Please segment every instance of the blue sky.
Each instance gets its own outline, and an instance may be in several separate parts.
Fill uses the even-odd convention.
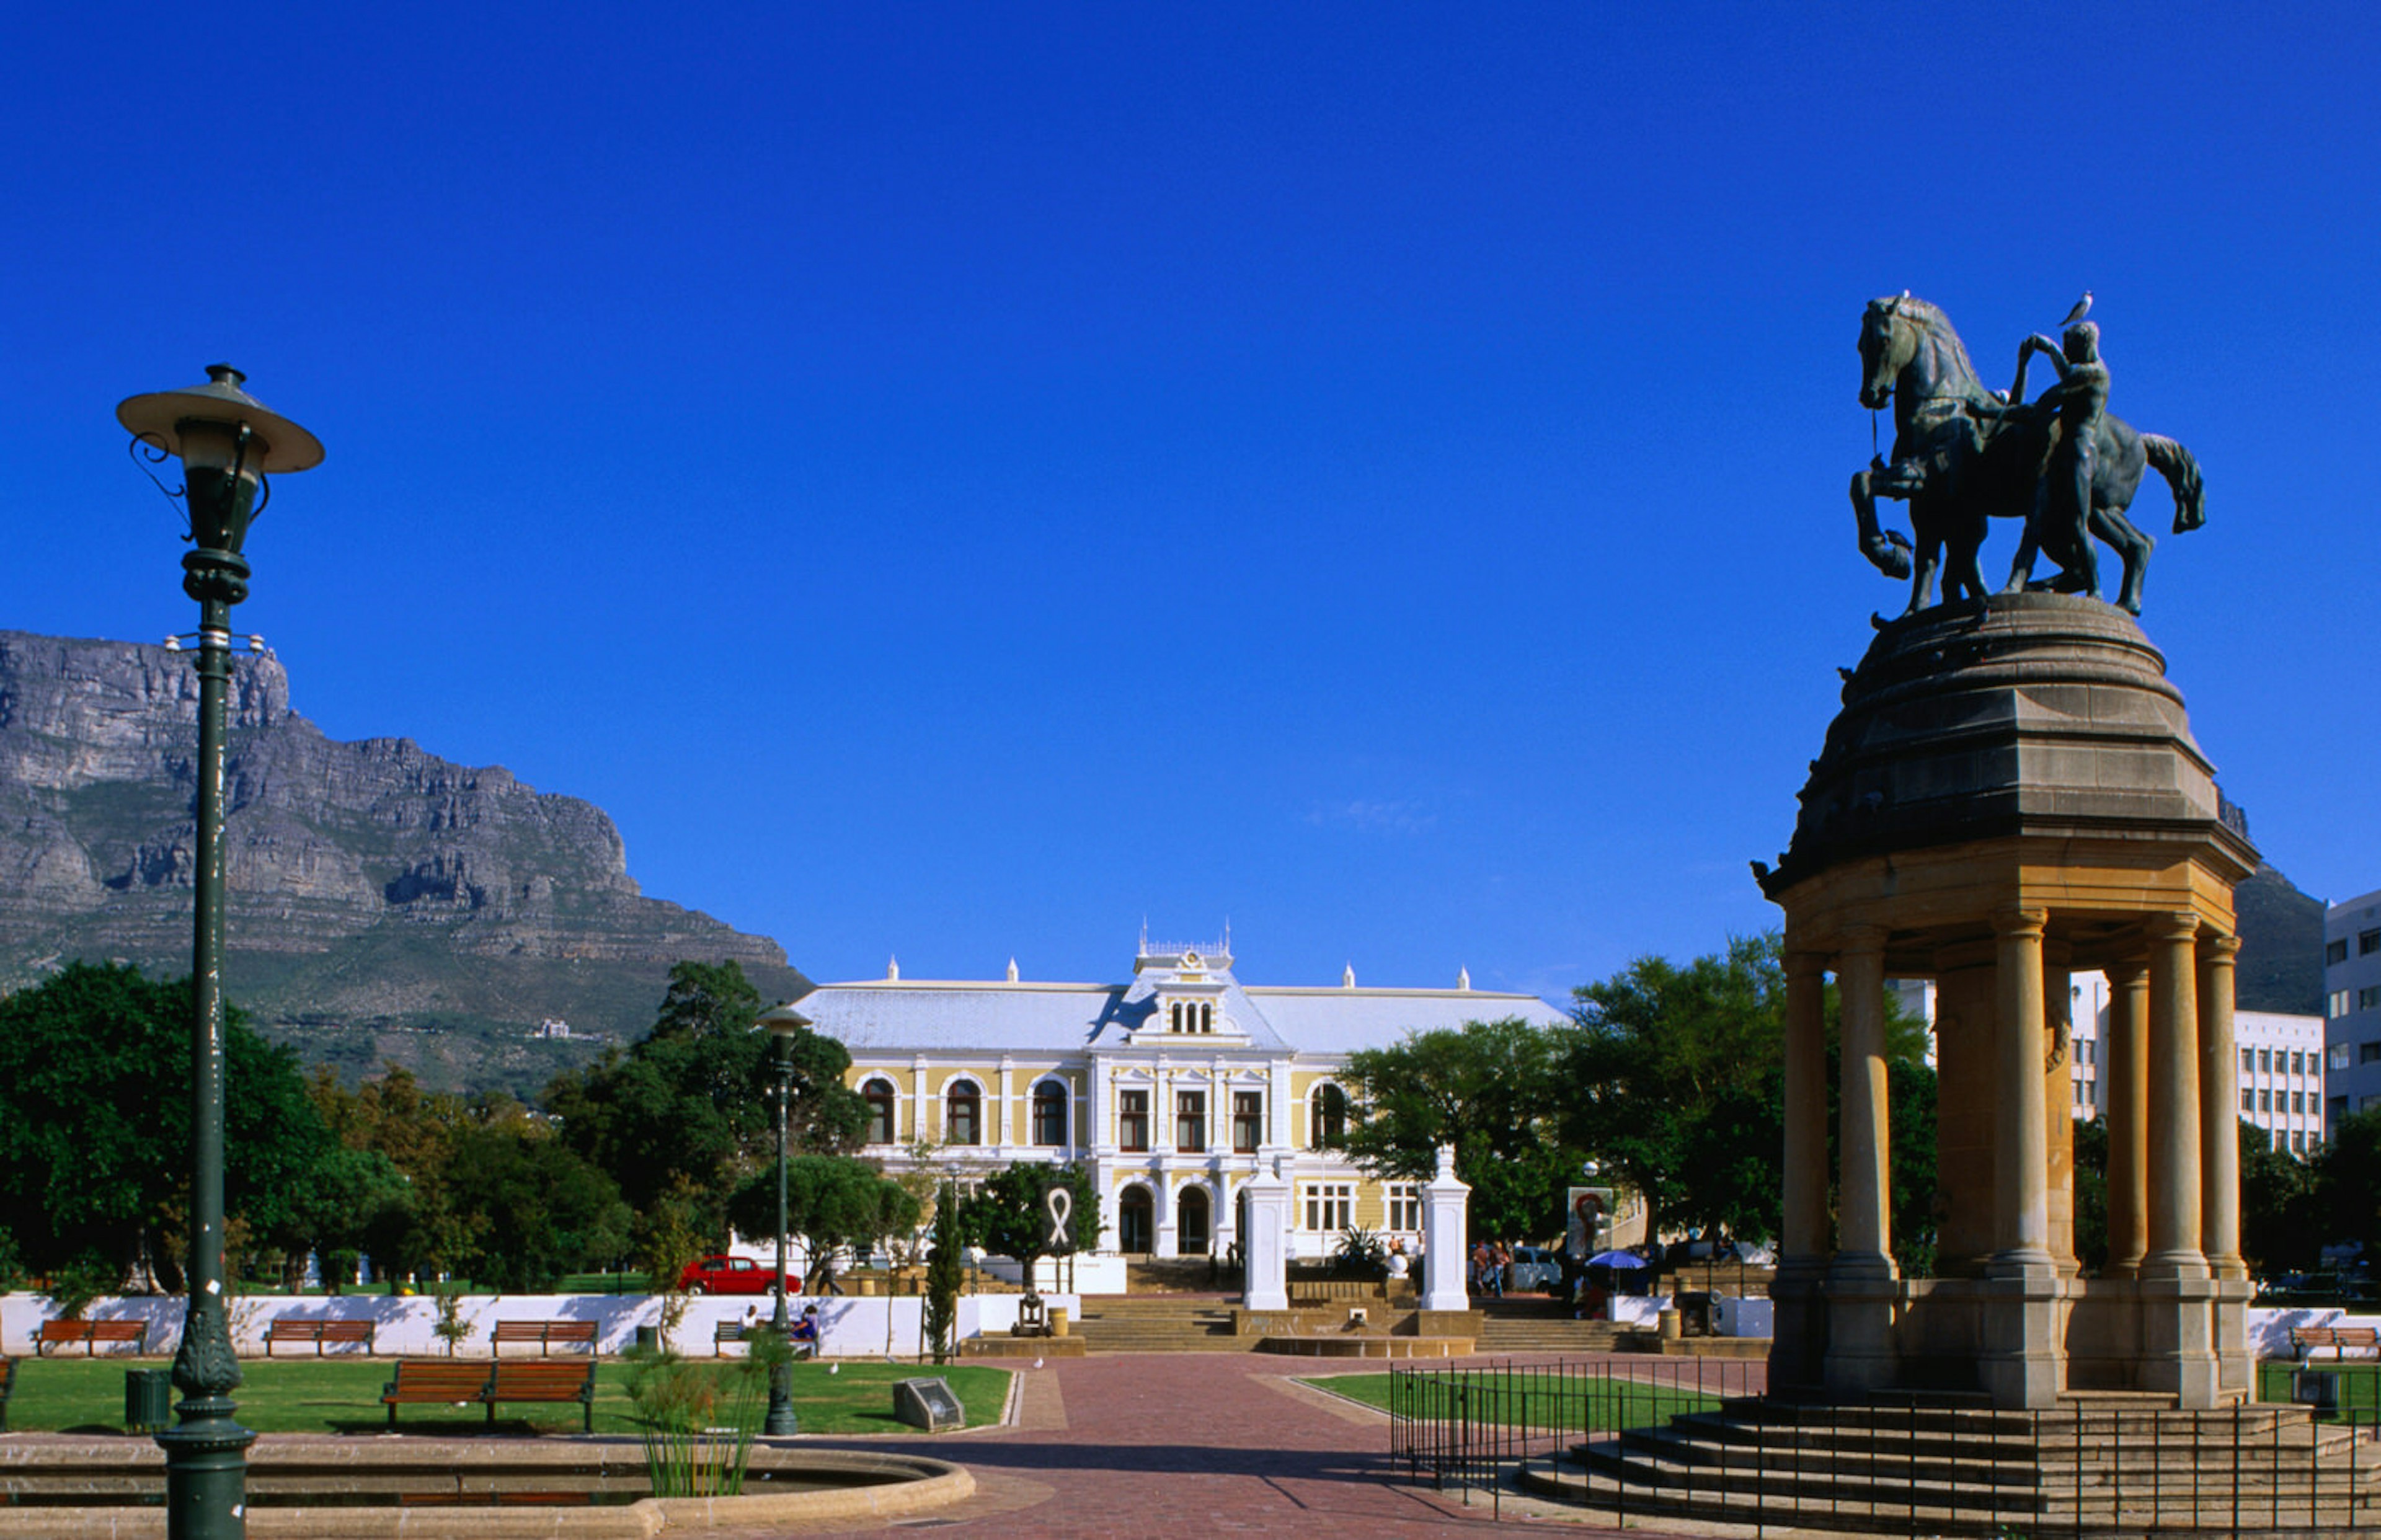
[[[1117,977],[1139,929],[1203,939],[1230,922],[1243,978],[1271,983],[1451,983],[1562,995],[1647,951],[1689,955],[1775,923],[1744,864],[1780,849],[1847,666],[1902,593],[1857,557],[1844,483],[1871,452],[1853,348],[1862,302],[1907,287],[1945,306],[1992,377],[2090,286],[2121,415],[2191,446],[2206,471],[2208,528],[2160,542],[2144,618],[2262,849],[2306,889],[2338,899],[2381,885],[2374,695],[2376,341],[2376,14],[2370,7],[2035,6],[615,6],[51,8],[9,29],[6,401],[39,434],[12,458],[8,626],[143,641],[187,629],[173,514],[125,459],[113,404],[227,359],[328,446],[323,469],[285,482],[250,544],[255,595],[238,614],[289,664],[297,705],[336,737],[395,735],[607,808],[645,889],[775,936],[817,977],[936,976]],[[2171,507],[2153,486],[2135,515],[2162,533]]]

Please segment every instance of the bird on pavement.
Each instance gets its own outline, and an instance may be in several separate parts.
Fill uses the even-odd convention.
[[[2094,298],[2092,291],[2087,288],[2060,324],[2062,327],[2070,326],[2085,318],[2092,306]]]

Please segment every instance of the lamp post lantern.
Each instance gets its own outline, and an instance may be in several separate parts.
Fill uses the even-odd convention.
[[[246,1451],[255,1436],[236,1422],[231,1393],[242,1381],[227,1326],[223,1273],[225,1021],[222,993],[226,702],[230,671],[230,608],[246,596],[250,570],[241,552],[250,525],[270,498],[267,473],[305,471],[320,463],[324,451],[312,434],[245,394],[238,369],[210,365],[207,385],[129,397],[116,409],[135,454],[153,465],[179,458],[191,550],[182,557],[184,591],[201,605],[196,666],[200,683],[193,962],[191,1211],[185,1319],[172,1375],[181,1393],[177,1425],[155,1436],[165,1454],[168,1534],[175,1540],[237,1540],[244,1534]]]
[[[788,1129],[792,1074],[792,1048],[795,1034],[808,1029],[813,1022],[788,1004],[781,1004],[762,1014],[757,1021],[771,1033],[775,1082],[777,1187],[775,1276],[771,1289],[775,1300],[771,1326],[779,1350],[771,1365],[768,1406],[762,1429],[769,1436],[791,1436],[799,1433],[799,1421],[790,1400],[789,1316],[784,1288],[788,1265]]]

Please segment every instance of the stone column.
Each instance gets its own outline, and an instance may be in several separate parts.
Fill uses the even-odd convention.
[[[2202,1243],[2202,1196],[2195,954],[2196,915],[2186,911],[2155,916],[2150,925],[2150,979],[2148,1234],[2142,1276],[2192,1278],[2208,1277]]]
[[[1883,926],[1857,925],[1845,928],[1838,969],[1841,1020],[1841,1081],[1839,1099],[1838,1239],[1830,1277],[1889,1279],[1896,1276],[1890,1250],[1889,1139],[1884,1033],[1883,947],[1887,933]]]
[[[2108,1149],[2107,1191],[2108,1256],[2102,1277],[2117,1278],[2136,1277],[2147,1245],[2147,1087],[2146,1069],[2148,1019],[2147,969],[2141,961],[2114,963],[2106,970],[2110,987],[2108,1028],[2105,1036]]]
[[[1249,1310],[1287,1311],[1289,1307],[1286,1290],[1286,1268],[1291,1204],[1290,1185],[1284,1176],[1280,1160],[1264,1168],[1241,1188],[1247,1199],[1248,1233],[1240,1238],[1244,1274],[1243,1305]]]
[[[2051,1266],[2046,1185],[2046,1127],[2043,1055],[2045,1041],[2042,944],[2046,915],[2041,910],[2011,909],[1996,912],[1993,921],[1997,945],[1996,970],[1996,1078],[1999,1097],[1995,1131],[1996,1251],[1989,1271],[1992,1276],[2018,1276]]]
[[[1780,1252],[1781,1266],[1820,1266],[1828,1253],[1824,1019],[1824,955],[1797,950],[1786,956],[1787,1004],[1784,1080],[1783,1235]]]
[[[1436,1175],[1423,1186],[1424,1217],[1424,1289],[1419,1305],[1422,1311],[1468,1311],[1471,1307],[1464,1285],[1468,1253],[1468,1186],[1454,1175],[1455,1148],[1450,1144],[1438,1147]]]
[[[2234,971],[2240,942],[2236,937],[2211,935],[2200,942],[2197,953],[2196,999],[2199,1045],[2203,1249],[2209,1267],[2219,1277],[2241,1279],[2247,1277],[2239,1244],[2240,1219],[2237,1054],[2234,1023]]]
[[[1982,1330],[1976,1366],[1983,1387],[1998,1408],[2055,1407],[2065,1377],[2057,1315],[2062,1285],[2050,1247],[2049,1163],[2045,1008],[2044,952],[2045,911],[2011,907],[1993,913],[1995,997],[1991,1048],[1996,1101],[1992,1136],[1995,1202],[1994,1248],[1979,1287]],[[2067,1117],[2063,1102],[2054,1115]]]
[[[1770,1289],[1774,1314],[1768,1380],[1773,1388],[1823,1385],[1823,1352],[1828,1337],[1819,1286],[1826,1274],[1831,1248],[1827,1198],[1826,1078],[1824,1012],[1825,955],[1794,947],[1790,939],[1785,957],[1787,994],[1784,1077],[1783,1221],[1778,1265]]]
[[[2045,1192],[2049,1249],[2056,1267],[2063,1277],[2078,1277],[2082,1268],[2074,1252],[2073,1138],[2076,1083],[2069,947],[2060,943],[2045,942],[2044,952],[2044,1025],[2042,1058],[2045,1119]]]
[[[2200,1409],[2217,1404],[2221,1374],[2216,1343],[2218,1294],[2225,1286],[2212,1277],[2203,1248],[2204,1195],[2196,940],[2199,918],[2188,911],[2149,917],[2149,1200],[2147,1249],[2137,1281],[2142,1332],[2141,1388],[2174,1394],[2180,1408]]]

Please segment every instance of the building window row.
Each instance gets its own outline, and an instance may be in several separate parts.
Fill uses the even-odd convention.
[[[1386,1190],[1387,1228],[1392,1231],[1420,1231],[1422,1228],[1422,1203],[1419,1185],[1411,1183],[1391,1183]]]
[[[1302,1183],[1304,1228],[1311,1231],[1334,1232],[1349,1229],[1353,1225],[1353,1188],[1351,1182],[1325,1183]]]
[[[984,1143],[981,1089],[974,1082],[963,1080],[953,1082],[944,1094],[944,1140],[950,1144],[972,1146]],[[1035,1085],[1031,1094],[1032,1142],[1037,1146],[1062,1147],[1068,1143],[1068,1090],[1062,1083],[1045,1081]],[[897,1141],[897,1093],[890,1082],[880,1078],[865,1082],[861,1094],[868,1110],[866,1143],[889,1146]]]
[[[1175,1033],[1212,1033],[1214,1030],[1214,1003],[1207,1001],[1177,1001],[1169,1003],[1169,1031]]]

